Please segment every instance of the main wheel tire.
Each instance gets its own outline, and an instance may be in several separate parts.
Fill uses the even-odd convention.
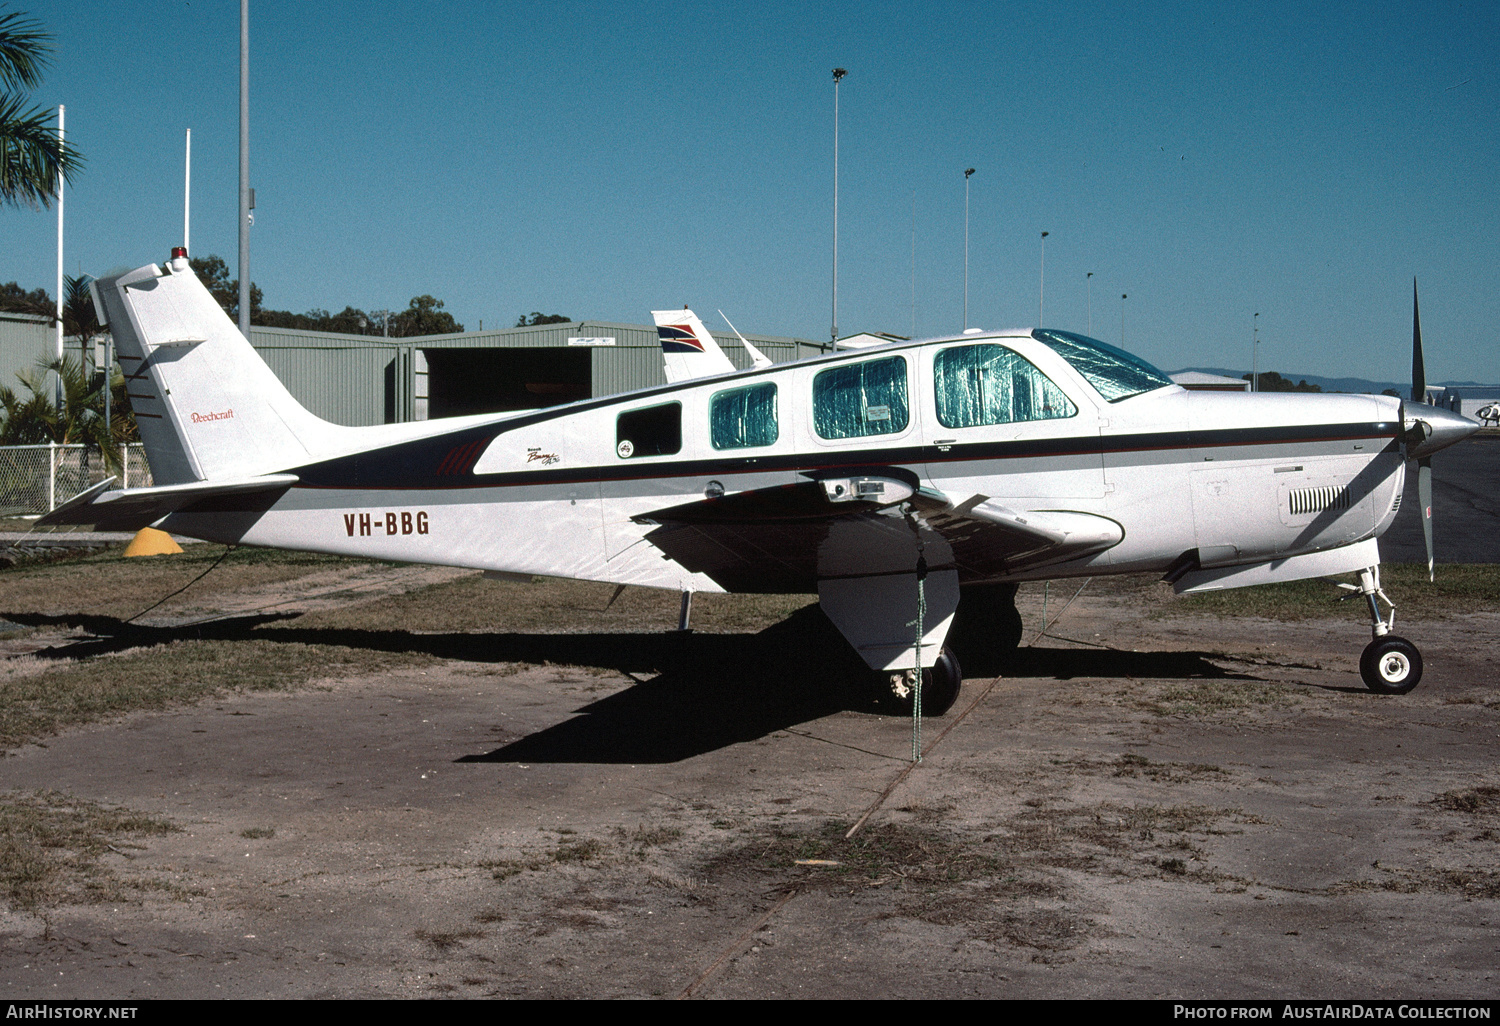
[[[933,665],[923,669],[922,696],[922,716],[940,716],[949,711],[956,702],[961,692],[963,679],[961,666],[955,653],[949,648],[945,647]],[[883,671],[876,675],[886,694],[890,695],[908,715],[911,711],[914,693],[908,689],[905,695],[900,695],[895,685],[910,671],[895,673]]]
[[[1000,672],[1014,655],[1023,635],[1023,622],[1015,604],[1016,584],[1011,584],[962,586],[960,590],[960,603],[948,635],[948,646],[961,653],[964,660],[984,675]]]
[[[1416,647],[1404,638],[1388,635],[1374,640],[1364,649],[1360,661],[1361,676],[1369,690],[1376,693],[1396,695],[1409,693],[1421,680],[1423,669],[1422,657]]]

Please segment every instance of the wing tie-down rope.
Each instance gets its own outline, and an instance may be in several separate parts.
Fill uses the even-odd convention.
[[[925,558],[925,549],[918,524],[908,508],[905,517],[914,534],[917,548],[916,574],[917,578],[917,618],[907,626],[915,626],[915,653],[916,665],[914,670],[912,726],[912,763],[920,763],[922,759],[921,739],[923,666],[922,657],[925,617],[926,613],[925,584],[928,568]]]

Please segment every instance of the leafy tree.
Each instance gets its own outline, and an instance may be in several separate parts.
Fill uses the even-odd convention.
[[[1310,384],[1304,379],[1295,383],[1274,371],[1259,372],[1258,389],[1263,392],[1300,392],[1317,393],[1322,391],[1321,386],[1314,384]],[[1244,374],[1242,380],[1254,380],[1253,374]]]
[[[232,321],[238,322],[239,283],[237,278],[230,279],[226,262],[216,254],[201,258],[190,258],[189,263],[191,268]],[[251,281],[251,323],[258,323],[257,319],[261,314],[262,290]]]
[[[443,311],[443,302],[429,295],[412,297],[408,309],[391,317],[391,337],[401,337],[464,332],[464,326],[456,321],[452,315]]]
[[[14,281],[10,283],[0,284],[0,312],[35,314],[51,317],[55,316],[55,305],[47,290],[40,288],[28,292],[21,288],[18,283]]]
[[[369,313],[346,305],[344,310],[336,314],[316,308],[301,314],[276,310],[262,310],[258,316],[252,319],[252,323],[262,326],[358,335],[383,335],[384,324],[381,313]]]
[[[560,323],[572,323],[572,318],[561,314],[545,315],[534,311],[529,317],[523,314],[519,317],[515,327],[524,327]]]
[[[49,62],[53,39],[38,23],[18,11],[0,12],[0,205],[39,207],[46,208],[56,196],[59,172],[70,184],[81,169],[84,158],[71,147],[59,142],[52,123],[52,112],[38,107],[27,108],[26,91],[37,87]]]

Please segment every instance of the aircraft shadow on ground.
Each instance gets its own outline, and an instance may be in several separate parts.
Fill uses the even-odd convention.
[[[397,630],[306,629],[272,625],[290,616],[256,615],[174,627],[128,624],[111,617],[0,613],[11,621],[29,626],[82,628],[93,636],[31,653],[35,658],[78,659],[182,640],[246,640],[340,646],[375,651],[426,653],[438,658],[485,663],[514,662],[609,669],[646,680],[576,710],[574,717],[491,751],[460,757],[461,762],[582,763],[670,763],[758,738],[841,711],[899,714],[899,710],[876,699],[867,671],[816,607],[809,607],[757,634],[598,633],[590,634],[418,634]],[[1000,660],[971,660],[964,668],[970,680],[1003,675],[1028,678],[1255,679],[1217,667],[1206,653],[1023,648]]]

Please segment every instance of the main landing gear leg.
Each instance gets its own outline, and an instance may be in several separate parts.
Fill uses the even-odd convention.
[[[1360,594],[1366,599],[1372,618],[1372,641],[1363,651],[1360,661],[1361,676],[1369,690],[1382,694],[1406,694],[1418,685],[1422,676],[1423,666],[1421,654],[1412,643],[1391,633],[1394,623],[1395,606],[1381,588],[1378,565],[1359,571],[1359,585],[1340,584],[1341,588]],[[1384,602],[1389,611],[1389,615],[1382,615],[1379,602]]]

